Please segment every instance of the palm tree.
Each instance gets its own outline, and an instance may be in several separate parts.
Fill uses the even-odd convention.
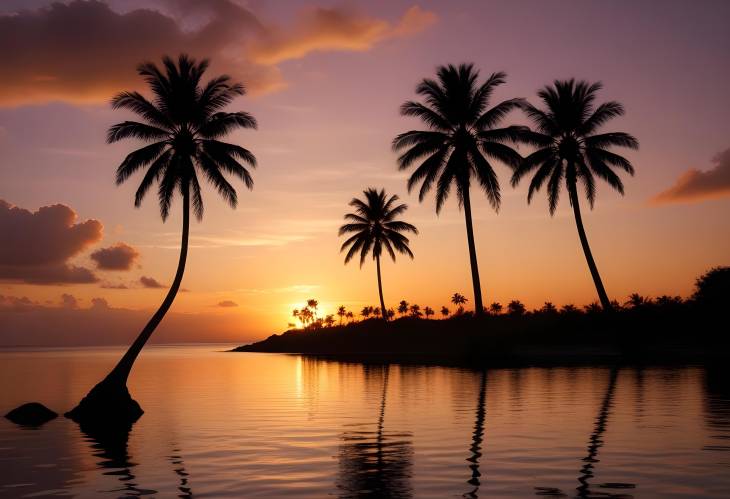
[[[538,149],[523,160],[514,172],[511,183],[515,187],[523,176],[534,171],[528,192],[528,203],[546,181],[550,215],[554,215],[558,202],[562,183],[565,182],[575,219],[581,245],[603,309],[612,311],[612,306],[606,292],[589,246],[581,215],[577,183],[581,180],[591,209],[594,204],[596,190],[594,176],[598,176],[623,195],[624,191],[623,183],[613,169],[618,168],[633,176],[635,170],[629,160],[609,150],[612,146],[638,149],[638,141],[632,136],[623,132],[596,133],[601,126],[611,119],[624,114],[624,108],[619,102],[611,101],[594,106],[596,94],[602,87],[601,83],[588,83],[571,79],[566,81],[555,81],[552,87],[548,86],[539,91],[538,95],[547,108],[543,110],[525,102],[522,107],[535,124],[537,131],[529,134],[530,142],[538,145]]]
[[[402,115],[421,119],[427,126],[428,130],[413,130],[397,135],[392,144],[394,151],[403,151],[398,160],[399,169],[404,170],[418,163],[408,181],[409,192],[420,182],[419,201],[423,200],[435,183],[436,197],[436,213],[440,212],[454,184],[459,205],[464,211],[474,293],[475,310],[478,315],[483,312],[482,298],[471,211],[470,186],[473,181],[478,182],[495,211],[499,209],[501,197],[499,183],[490,160],[497,160],[515,169],[523,158],[505,143],[521,141],[528,131],[527,127],[514,126],[495,128],[512,109],[519,107],[521,99],[510,99],[488,108],[489,99],[495,88],[505,82],[506,74],[502,72],[493,73],[484,83],[478,83],[479,73],[472,64],[462,64],[457,67],[450,65],[437,68],[437,80],[423,79],[416,88],[416,92],[425,102],[406,101],[400,109]]]
[[[431,316],[435,314],[434,310],[431,307],[427,306],[424,309],[424,315],[425,315],[427,319]]]
[[[209,64],[208,60],[197,61],[181,54],[176,62],[169,57],[164,57],[162,70],[150,61],[139,65],[137,70],[150,87],[154,98],[150,101],[137,92],[122,92],[112,99],[112,108],[130,110],[140,116],[141,121],[125,121],[112,126],[108,132],[107,141],[111,143],[130,138],[151,143],[128,154],[116,170],[116,184],[121,184],[138,171],[147,169],[135,194],[135,206],[139,207],[150,187],[157,182],[160,213],[164,222],[167,218],[176,193],[182,197],[182,240],[177,270],[172,284],[163,302],[116,366],[103,381],[96,385],[68,416],[78,421],[94,419],[97,415],[99,420],[136,420],[142,413],[141,408],[131,397],[126,387],[126,382],[136,358],[173,303],[182,281],[187,257],[191,203],[196,219],[201,220],[203,215],[203,202],[198,175],[202,173],[231,207],[237,206],[237,192],[223,174],[239,177],[250,190],[253,186],[253,180],[246,166],[256,167],[256,159],[250,151],[240,146],[220,141],[223,136],[238,128],[256,128],[257,124],[253,116],[245,112],[227,112],[221,111],[237,97],[245,93],[243,85],[234,82],[227,76],[218,76],[203,84],[201,79]]]
[[[407,204],[397,204],[399,199],[397,195],[387,197],[384,189],[378,190],[370,188],[363,191],[365,201],[354,197],[349,205],[355,208],[355,213],[348,213],[343,217],[349,222],[339,227],[339,236],[355,233],[341,245],[341,251],[348,249],[345,259],[345,265],[359,252],[361,268],[370,251],[376,262],[378,289],[383,319],[387,321],[389,315],[384,302],[381,277],[380,258],[384,248],[395,262],[396,251],[413,258],[413,254],[409,247],[409,239],[401,233],[406,232],[411,232],[418,235],[417,227],[396,218],[407,210]]]
[[[372,307],[370,306],[366,306],[361,310],[360,315],[365,319],[369,318],[369,317],[372,313]]]
[[[319,302],[315,299],[308,299],[307,302],[307,307],[309,307],[312,311],[314,320],[318,319],[317,318],[317,310]]]
[[[490,313],[494,315],[498,315],[502,312],[503,308],[502,304],[498,302],[493,302],[489,307],[489,309]]]
[[[423,315],[418,304],[414,304],[409,307],[410,315],[415,318],[417,318]]]
[[[340,324],[341,326],[345,316],[347,315],[346,307],[343,305],[342,305],[338,307],[337,314],[339,316]]]
[[[469,300],[461,294],[457,292],[458,293],[454,293],[451,299],[451,302],[455,305],[462,305],[464,304]]]
[[[448,317],[450,313],[450,311],[448,307],[444,306],[442,306],[440,311],[443,317]]]
[[[404,315],[408,313],[409,307],[409,303],[405,300],[401,300],[399,303],[397,310],[399,314]]]

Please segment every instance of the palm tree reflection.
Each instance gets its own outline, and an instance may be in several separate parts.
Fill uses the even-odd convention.
[[[137,464],[131,461],[128,451],[128,439],[133,425],[129,424],[115,427],[104,427],[81,425],[80,429],[84,434],[92,450],[92,454],[101,460],[96,463],[104,476],[116,476],[121,483],[121,487],[105,491],[118,497],[131,497],[158,494],[156,490],[142,488],[137,484],[133,469]]]
[[[580,470],[578,478],[579,485],[576,489],[576,498],[582,499],[598,497],[610,499],[628,499],[632,496],[626,494],[610,492],[610,489],[633,489],[635,484],[619,482],[603,483],[597,486],[605,491],[598,492],[592,491],[590,481],[594,476],[595,465],[600,462],[598,458],[598,451],[604,444],[603,436],[606,430],[612,410],[615,391],[619,372],[619,368],[611,368],[608,384],[594,424],[593,431],[589,437],[586,456],[582,459],[584,463]],[[535,487],[536,495],[558,497],[568,497],[559,488],[549,487]]]
[[[411,475],[413,452],[410,432],[394,433],[385,431],[384,426],[386,410],[386,400],[390,367],[386,365],[383,369],[382,392],[377,423],[374,431],[365,429],[347,431],[343,433],[339,456],[340,472],[337,485],[341,498],[412,498],[413,493],[410,481]]]
[[[476,411],[476,417],[471,445],[469,449],[471,454],[467,461],[470,462],[471,478],[466,482],[475,487],[474,489],[464,494],[463,497],[472,498],[477,498],[479,488],[481,484],[480,480],[481,474],[479,470],[479,460],[482,455],[482,445],[483,441],[486,411],[486,397],[487,371],[482,371],[478,400]]]

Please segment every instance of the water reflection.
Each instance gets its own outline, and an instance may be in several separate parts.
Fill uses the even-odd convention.
[[[138,484],[136,478],[132,471],[137,464],[131,461],[128,451],[128,439],[133,425],[113,427],[90,427],[82,425],[80,429],[85,436],[85,440],[89,443],[94,457],[102,459],[95,464],[104,476],[116,476],[120,483],[120,487],[103,492],[113,493],[120,497],[132,497],[157,494],[157,490],[141,488]]]
[[[184,460],[181,455],[179,450],[175,449],[172,454],[168,458],[174,467],[173,470],[179,479],[178,491],[179,491],[178,497],[184,499],[189,499],[193,497],[192,491],[189,485],[189,474],[186,470]]]
[[[480,480],[481,474],[479,469],[484,432],[486,412],[486,400],[487,372],[485,369],[480,376],[480,385],[478,393],[478,401],[476,407],[476,415],[474,427],[472,435],[472,443],[469,449],[471,454],[467,459],[470,463],[469,468],[471,471],[471,475],[467,483],[475,487],[470,491],[465,493],[463,497],[472,498],[478,498],[478,491],[481,484]]]
[[[705,424],[710,433],[709,437],[714,443],[704,445],[702,449],[715,452],[730,452],[730,369],[718,366],[710,366],[705,369],[704,383],[705,389],[704,405],[705,413]],[[730,465],[730,455],[720,455],[724,465]]]
[[[411,477],[413,453],[410,432],[386,432],[385,427],[386,406],[390,365],[382,366],[382,390],[375,431],[366,429],[373,424],[360,424],[342,434],[339,455],[339,474],[337,486],[340,498],[412,498],[413,494],[410,481]],[[372,368],[364,367],[366,384],[373,376]]]

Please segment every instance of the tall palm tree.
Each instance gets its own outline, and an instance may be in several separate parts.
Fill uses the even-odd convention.
[[[413,258],[413,254],[409,247],[409,239],[401,233],[406,232],[418,233],[416,227],[397,218],[407,210],[407,204],[397,204],[399,199],[397,195],[387,196],[384,189],[378,190],[369,188],[363,191],[364,200],[353,198],[349,205],[355,208],[355,213],[348,213],[343,217],[349,222],[339,228],[339,236],[354,233],[341,245],[341,251],[348,249],[345,260],[346,265],[359,251],[361,268],[367,256],[371,252],[376,262],[378,289],[383,320],[387,321],[389,314],[384,302],[382,287],[380,259],[384,248],[395,262],[397,252]]]
[[[596,133],[601,126],[611,119],[625,114],[623,106],[619,102],[609,101],[594,107],[597,92],[603,87],[600,82],[591,84],[572,79],[564,81],[556,80],[552,86],[546,86],[537,93],[546,109],[540,109],[526,102],[521,105],[535,125],[537,131],[529,134],[530,142],[538,145],[537,150],[525,158],[514,171],[511,183],[515,187],[523,176],[534,171],[528,192],[528,203],[546,181],[550,215],[554,214],[558,203],[561,185],[565,183],[573,210],[581,245],[603,309],[611,311],[612,305],[606,292],[589,246],[581,215],[577,185],[579,181],[583,184],[590,208],[594,205],[596,189],[594,176],[598,176],[623,195],[624,189],[622,181],[614,171],[615,167],[633,176],[635,170],[629,160],[609,150],[612,146],[638,149],[638,141],[632,135],[622,132]]]
[[[454,185],[459,205],[464,211],[473,285],[476,315],[483,313],[483,306],[472,220],[470,190],[472,182],[476,181],[485,193],[492,207],[498,211],[501,198],[498,180],[490,160],[497,160],[513,168],[519,165],[523,158],[506,143],[520,142],[528,128],[516,126],[496,128],[504,117],[519,105],[521,99],[510,99],[488,108],[489,99],[495,88],[505,82],[506,75],[502,72],[494,73],[483,83],[478,83],[479,73],[470,63],[457,66],[442,66],[437,69],[437,80],[423,79],[416,88],[416,93],[424,98],[424,102],[407,101],[401,107],[401,115],[420,118],[427,126],[428,130],[412,130],[398,135],[393,141],[393,150],[402,152],[398,159],[399,168],[403,170],[417,164],[408,181],[409,192],[420,182],[419,199],[421,202],[435,184],[436,196],[436,210],[438,214]]]
[[[182,281],[187,257],[191,204],[194,215],[201,221],[203,214],[203,202],[198,174],[202,174],[230,206],[236,208],[238,194],[223,174],[229,174],[239,178],[250,190],[253,186],[253,180],[246,166],[256,167],[256,159],[250,151],[243,147],[218,140],[237,128],[257,128],[256,119],[246,112],[227,112],[222,110],[237,97],[245,94],[244,87],[224,75],[216,77],[204,84],[201,79],[209,64],[207,60],[198,61],[181,54],[177,61],[164,56],[162,69],[150,62],[140,64],[137,69],[152,91],[153,99],[149,100],[137,92],[122,92],[112,99],[112,108],[133,111],[142,121],[125,121],[112,126],[108,132],[107,141],[111,143],[130,138],[151,143],[128,154],[116,171],[117,186],[142,169],[145,173],[135,195],[135,206],[139,207],[148,190],[156,183],[161,216],[164,222],[169,214],[173,198],[178,193],[182,200],[182,230],[181,247],[177,270],[172,284],[162,304],[109,375],[93,389],[68,416],[80,421],[92,419],[102,413],[105,418],[136,420],[142,413],[138,404],[132,400],[126,387],[126,382],[136,358],[173,303]]]

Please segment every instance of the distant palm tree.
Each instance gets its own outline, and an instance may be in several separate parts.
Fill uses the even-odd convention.
[[[327,327],[331,327],[333,326],[335,322],[334,315],[332,314],[327,314],[324,319],[324,323],[326,326]]]
[[[307,307],[308,307],[312,310],[314,320],[318,319],[317,318],[317,310],[319,302],[315,299],[308,299],[307,302]]]
[[[417,318],[423,315],[418,304],[414,304],[409,307],[410,315],[413,317]]]
[[[398,308],[397,310],[399,314],[403,315],[407,314],[409,309],[409,305],[407,301],[402,299],[399,303]]]
[[[535,171],[528,192],[528,203],[546,181],[550,215],[554,215],[556,209],[562,184],[565,183],[573,210],[581,245],[603,309],[611,311],[612,307],[590,249],[584,228],[580,209],[577,183],[581,180],[591,209],[594,204],[596,190],[594,176],[598,176],[623,195],[624,191],[623,183],[612,168],[618,168],[633,176],[635,170],[629,160],[609,150],[612,146],[638,149],[638,141],[632,136],[624,132],[594,133],[605,123],[613,118],[624,114],[624,108],[620,103],[613,101],[606,102],[594,108],[595,95],[603,86],[599,83],[576,82],[572,79],[565,81],[557,81],[539,91],[538,95],[546,106],[545,111],[525,102],[522,106],[537,128],[537,132],[529,134],[531,142],[540,147],[523,160],[515,170],[511,182],[514,187],[526,174]]]
[[[448,317],[448,316],[450,313],[450,311],[448,307],[444,306],[442,306],[440,311],[443,317]]]
[[[457,292],[452,295],[451,302],[455,305],[461,305],[465,304],[468,300],[465,296]]]
[[[372,307],[370,306],[366,306],[361,310],[360,314],[363,318],[367,319],[372,313]]]
[[[343,305],[342,305],[338,307],[337,314],[339,316],[340,322],[340,324],[341,326],[344,318],[347,314],[346,307]]]
[[[354,313],[351,311],[347,311],[346,315],[346,319],[347,317],[349,323],[351,323],[354,319]]]
[[[228,76],[215,77],[205,84],[200,81],[209,64],[208,60],[197,61],[185,55],[180,55],[177,61],[164,56],[162,69],[150,62],[140,64],[137,70],[152,90],[153,100],[149,100],[137,92],[121,92],[112,101],[113,109],[126,109],[139,115],[142,121],[125,121],[112,126],[108,131],[107,142],[111,143],[130,138],[151,143],[128,154],[116,171],[116,184],[121,184],[138,171],[147,169],[135,195],[135,206],[139,207],[145,195],[153,184],[158,183],[159,208],[163,221],[167,219],[176,192],[182,197],[182,240],[177,270],[172,284],[163,302],[116,366],[68,416],[78,420],[103,412],[117,419],[139,417],[141,410],[128,394],[126,382],[136,358],[173,303],[183,278],[187,256],[191,205],[197,220],[203,217],[203,202],[198,175],[202,173],[231,207],[237,206],[237,192],[225,177],[224,173],[238,177],[251,190],[254,181],[245,165],[256,167],[256,159],[250,151],[240,146],[220,141],[222,137],[239,128],[256,128],[257,124],[253,116],[245,112],[226,112],[221,110],[245,92],[243,86],[230,80]],[[127,408],[115,407],[112,398]]]
[[[503,305],[498,302],[493,302],[489,307],[489,309],[490,313],[494,315],[498,315],[502,312],[503,308]]]
[[[424,309],[424,315],[425,315],[427,319],[431,316],[435,314],[434,310],[431,307],[427,306]]]
[[[395,262],[396,251],[413,258],[413,254],[409,247],[409,239],[401,233],[406,232],[418,233],[415,226],[398,219],[407,209],[407,204],[397,204],[399,199],[397,195],[387,197],[384,189],[378,190],[370,188],[363,191],[366,200],[353,198],[349,205],[355,208],[355,213],[347,213],[344,218],[349,222],[340,227],[339,236],[355,233],[341,245],[341,251],[348,249],[345,259],[345,265],[359,252],[361,268],[367,256],[371,251],[376,263],[379,297],[384,320],[388,320],[388,312],[385,306],[382,288],[380,259],[384,248]]]
[[[419,201],[423,201],[424,197],[435,184],[436,194],[436,210],[438,214],[454,185],[458,203],[464,210],[473,285],[476,315],[483,312],[482,298],[471,211],[470,186],[475,180],[485,193],[494,210],[499,210],[501,197],[498,179],[489,160],[497,160],[515,169],[523,158],[505,143],[520,142],[527,128],[518,126],[496,128],[505,116],[519,105],[520,99],[506,100],[491,108],[487,107],[494,89],[505,82],[506,74],[502,72],[494,73],[483,83],[478,83],[479,73],[472,64],[462,64],[457,67],[451,65],[437,68],[437,80],[423,79],[416,88],[416,93],[424,98],[425,103],[408,101],[401,106],[401,115],[420,118],[427,126],[428,130],[412,130],[399,135],[392,141],[394,150],[403,152],[398,159],[399,168],[403,170],[417,164],[408,181],[409,192],[420,182]]]
[[[517,300],[511,300],[507,306],[507,310],[508,314],[515,316],[520,316],[524,315],[526,311],[526,307],[521,301]]]

